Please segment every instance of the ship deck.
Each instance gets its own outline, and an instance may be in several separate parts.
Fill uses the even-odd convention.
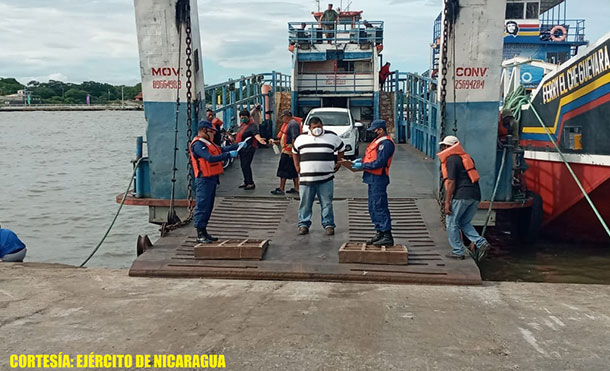
[[[297,234],[298,197],[271,196],[269,191],[276,188],[279,182],[275,175],[278,158],[270,149],[259,149],[255,156],[253,170],[257,189],[253,191],[237,189],[242,180],[239,163],[235,163],[221,178],[214,211],[207,230],[221,239],[269,239],[270,243],[262,260],[200,260],[194,258],[195,230],[189,226],[171,232],[157,241],[133,262],[129,272],[131,276],[157,277],[255,279],[347,282],[373,282],[477,285],[481,283],[480,271],[472,259],[458,261],[444,257],[450,249],[439,215],[439,208],[431,187],[434,180],[434,162],[418,151],[407,145],[398,145],[391,171],[392,182],[388,191],[395,243],[407,245],[409,253],[409,265],[349,264],[339,263],[338,252],[341,245],[350,241],[363,241],[375,233],[367,211],[367,187],[361,180],[361,175],[343,168],[336,174],[334,210],[337,228],[335,236],[326,236],[320,224],[319,205],[315,205],[310,234],[302,236]]]

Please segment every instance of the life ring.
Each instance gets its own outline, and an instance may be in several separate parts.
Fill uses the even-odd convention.
[[[567,31],[565,27],[561,25],[557,25],[552,28],[550,32],[550,36],[551,40],[558,42],[559,41],[564,41],[567,37]],[[562,35],[558,36],[557,37],[556,33],[560,30],[561,34]]]

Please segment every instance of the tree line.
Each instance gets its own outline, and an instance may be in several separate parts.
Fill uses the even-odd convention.
[[[13,78],[0,78],[0,96],[15,94],[19,90],[26,89],[31,92],[32,97],[39,98],[42,104],[82,104],[86,103],[86,98],[89,94],[91,104],[106,104],[121,101],[123,92],[125,100],[133,100],[141,91],[141,82],[133,86],[119,85],[114,85],[92,81],[86,81],[80,84],[68,83],[52,80],[45,82],[31,81],[24,85]]]

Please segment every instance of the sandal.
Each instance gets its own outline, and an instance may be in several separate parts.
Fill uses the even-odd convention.
[[[283,195],[286,193],[279,188],[277,188],[269,193],[272,193],[270,194],[277,195]]]
[[[293,188],[289,189],[291,190],[286,191],[287,194],[299,194],[299,191]]]

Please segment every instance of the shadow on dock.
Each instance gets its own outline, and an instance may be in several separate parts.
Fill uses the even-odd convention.
[[[364,241],[374,234],[367,207],[367,187],[361,180],[361,175],[343,168],[336,174],[334,210],[337,228],[335,236],[326,236],[320,224],[319,205],[315,205],[310,234],[302,236],[297,234],[298,197],[273,196],[268,193],[278,186],[279,180],[275,176],[278,159],[269,148],[257,151],[253,165],[256,187],[252,192],[236,188],[243,182],[238,162],[222,176],[215,208],[207,230],[221,239],[269,239],[271,242],[262,260],[200,260],[194,258],[195,230],[189,227],[174,231],[160,239],[134,262],[130,270],[130,276],[253,279],[407,283],[452,284],[481,285],[480,271],[472,259],[457,261],[444,257],[450,249],[439,215],[439,207],[432,190],[434,178],[434,162],[408,145],[398,145],[391,171],[391,184],[388,190],[395,242],[406,245],[409,251],[409,265],[339,264],[338,251],[342,243]]]

